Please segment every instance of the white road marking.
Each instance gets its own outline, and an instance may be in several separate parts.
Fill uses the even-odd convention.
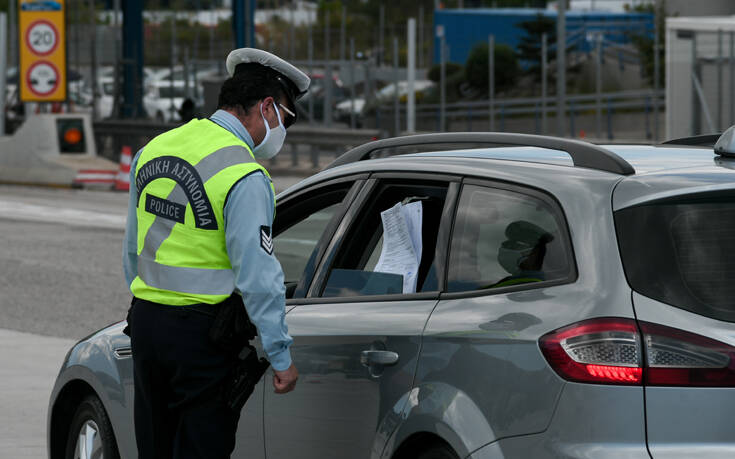
[[[97,227],[119,229],[124,229],[126,221],[126,215],[106,213],[100,212],[76,209],[32,204],[14,201],[0,200],[0,219],[61,223],[69,225],[89,227]]]

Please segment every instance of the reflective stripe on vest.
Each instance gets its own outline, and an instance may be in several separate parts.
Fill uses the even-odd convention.
[[[185,293],[208,295],[230,295],[235,289],[234,272],[230,269],[204,269],[168,266],[158,263],[146,257],[138,256],[138,274],[148,286],[160,289]]]

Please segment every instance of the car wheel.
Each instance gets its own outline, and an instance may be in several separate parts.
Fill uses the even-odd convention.
[[[95,396],[87,396],[79,405],[72,421],[66,446],[66,459],[89,459],[94,458],[119,459],[116,443],[110,422],[106,412],[99,398]]]
[[[453,450],[447,446],[442,444],[435,444],[437,445],[432,445],[418,453],[415,459],[459,459]]]

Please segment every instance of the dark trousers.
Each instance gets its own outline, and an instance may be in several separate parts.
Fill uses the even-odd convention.
[[[169,306],[136,299],[130,309],[129,320],[134,373],[134,416],[136,440],[140,459],[183,458],[229,458],[234,448],[239,413],[233,413],[223,402],[219,393],[224,380],[236,361],[236,355],[229,355],[215,347],[209,341],[208,332],[214,318],[201,312],[178,306]]]

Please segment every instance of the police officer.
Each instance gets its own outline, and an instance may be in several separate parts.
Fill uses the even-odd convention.
[[[228,458],[234,448],[239,413],[228,408],[221,398],[222,386],[237,360],[236,353],[224,352],[212,343],[208,335],[217,311],[235,293],[260,335],[264,351],[274,371],[273,383],[276,394],[292,391],[299,376],[288,351],[292,342],[285,323],[285,293],[282,268],[273,254],[272,228],[275,200],[273,187],[268,171],[255,160],[272,158],[282,147],[287,128],[296,120],[295,101],[305,93],[311,80],[292,65],[263,50],[244,48],[231,51],[225,64],[230,77],[222,84],[217,111],[208,119],[196,119],[156,137],[138,152],[131,168],[131,188],[123,257],[124,272],[134,298],[128,317],[135,377],[134,419],[139,458]]]

